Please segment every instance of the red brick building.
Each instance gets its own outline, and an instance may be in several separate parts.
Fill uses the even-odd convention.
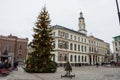
[[[19,38],[16,36],[14,36],[11,34],[7,36],[4,36],[0,35],[0,54],[4,53],[6,49],[8,53],[9,54],[13,54],[14,55],[14,59],[20,61],[24,61],[26,59],[27,49],[28,38]]]

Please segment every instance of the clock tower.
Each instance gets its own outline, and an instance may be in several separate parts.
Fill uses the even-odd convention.
[[[83,14],[84,13],[80,12],[79,22],[78,26],[79,28],[79,32],[85,34],[86,36],[87,32],[87,31],[85,27],[86,25],[85,26],[85,21],[83,15]]]

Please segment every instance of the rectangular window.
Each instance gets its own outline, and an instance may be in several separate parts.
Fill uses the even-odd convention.
[[[58,31],[58,35],[60,36],[60,31]]]
[[[78,42],[80,42],[80,37],[78,37]]]
[[[59,33],[61,38],[63,35],[63,33],[60,31]]]
[[[68,36],[68,33],[65,33],[65,37],[67,40]]]
[[[89,52],[91,52],[91,47],[89,47]]]
[[[83,42],[83,38],[81,38],[81,42]]]
[[[85,42],[86,44],[86,40],[85,38]]]
[[[64,44],[64,48],[67,49],[68,49],[68,42],[65,41]]]
[[[74,36],[74,40],[76,40],[76,36]]]
[[[22,45],[20,43],[19,45],[19,49],[22,49]]]
[[[72,39],[72,34],[71,36],[71,41]]]
[[[63,44],[61,40],[60,39],[58,44],[59,46],[57,47],[62,48]]]
[[[53,37],[55,37],[55,32],[53,32]]]

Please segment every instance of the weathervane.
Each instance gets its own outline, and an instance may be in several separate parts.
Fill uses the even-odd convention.
[[[116,0],[117,9],[118,13],[119,23],[120,25],[120,13],[119,8],[118,1]]]

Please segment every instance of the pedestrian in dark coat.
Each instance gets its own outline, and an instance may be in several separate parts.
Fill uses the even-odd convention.
[[[72,70],[72,68],[68,60],[67,63],[66,62],[64,66],[66,73],[66,75],[70,75],[70,73]]]

